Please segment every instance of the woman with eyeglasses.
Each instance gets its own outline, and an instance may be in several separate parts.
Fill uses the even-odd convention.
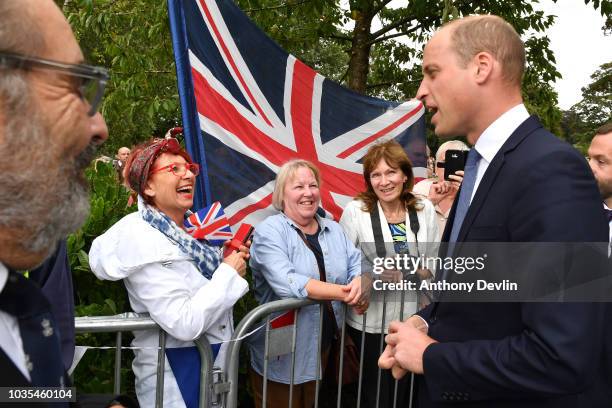
[[[248,291],[248,285],[244,277],[249,249],[245,247],[223,259],[220,249],[194,239],[183,229],[184,214],[193,204],[195,181],[200,169],[174,138],[151,140],[135,148],[126,165],[127,184],[138,194],[138,211],[126,216],[93,242],[89,256],[91,268],[99,279],[124,280],[132,309],[137,313],[146,313],[167,332],[163,407],[184,407],[198,401],[199,357],[193,341],[205,334],[212,347],[217,367],[222,364],[225,358],[222,342],[230,338],[233,330],[232,308],[236,301]],[[136,381],[136,391],[141,407],[155,406],[156,377],[159,340],[158,330],[143,330],[134,333],[135,358],[133,364]],[[184,386],[189,383],[196,384],[191,388]]]
[[[384,258],[394,258],[399,255],[404,259],[432,258],[437,255],[437,238],[438,234],[434,208],[429,201],[415,197],[411,192],[414,181],[412,165],[403,148],[393,139],[370,147],[363,159],[363,173],[366,189],[347,205],[339,221],[350,240],[362,250],[362,289],[365,295],[370,294],[369,305],[365,317],[350,310],[347,319],[347,331],[359,349],[363,338],[365,342],[363,352],[361,407],[368,408],[394,406],[395,382],[389,371],[382,371],[379,384],[377,360],[382,352],[382,341],[391,320],[405,320],[428,301],[427,292],[419,292],[412,290],[380,290],[384,283],[396,283],[408,281],[420,286],[420,281],[433,278],[433,266],[423,265],[417,269],[402,269],[408,262],[389,268],[378,261]],[[410,377],[406,376],[399,383],[397,389],[397,407],[407,406],[410,387]],[[364,284],[369,276],[370,285]]]

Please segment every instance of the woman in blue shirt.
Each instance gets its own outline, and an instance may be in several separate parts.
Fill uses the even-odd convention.
[[[360,274],[360,253],[346,236],[338,223],[317,216],[320,200],[319,171],[312,163],[302,160],[291,160],[281,167],[277,176],[273,197],[273,206],[282,213],[269,217],[256,228],[251,251],[251,266],[253,274],[255,296],[260,304],[286,298],[306,298],[332,301],[333,317],[330,309],[315,304],[299,309],[297,316],[298,321],[292,407],[310,408],[314,401],[319,336],[321,338],[323,354],[327,356],[332,341],[336,335],[335,326],[342,327],[343,317],[340,302],[344,302],[362,311],[368,306],[360,298],[361,279]],[[268,361],[267,405],[274,408],[288,406],[292,355],[284,354]],[[251,381],[255,394],[256,407],[261,408],[265,341],[264,333],[258,333],[251,342]],[[322,333],[319,333],[320,310],[324,310]],[[325,276],[326,282],[320,280],[320,269]],[[322,368],[327,364],[323,360]]]

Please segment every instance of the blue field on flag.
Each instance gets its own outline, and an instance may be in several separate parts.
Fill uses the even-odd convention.
[[[360,160],[370,146],[380,140],[395,138],[404,146],[414,165],[416,178],[424,177],[426,167],[424,109],[419,101],[413,100],[402,103],[390,102],[357,94],[325,78],[283,50],[268,37],[230,0],[169,0],[174,44],[179,82],[186,86],[179,88],[184,119],[191,113],[193,128],[186,127],[187,146],[191,153],[206,169],[202,172],[199,195],[222,203],[231,226],[244,222],[255,224],[273,212],[271,198],[276,171],[287,159],[300,158],[312,161],[322,171],[321,204],[327,212],[338,220],[344,206],[364,187]]]

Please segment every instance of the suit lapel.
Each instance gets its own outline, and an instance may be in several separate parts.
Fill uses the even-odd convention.
[[[500,170],[503,166],[506,154],[514,149],[531,133],[542,126],[537,117],[531,116],[522,123],[512,134],[502,146],[489,165],[480,182],[460,230],[457,241],[460,242],[464,241],[467,235],[482,206],[486,200]],[[454,202],[453,209],[456,207]],[[451,221],[449,215],[449,223]],[[447,231],[445,230],[445,236]]]

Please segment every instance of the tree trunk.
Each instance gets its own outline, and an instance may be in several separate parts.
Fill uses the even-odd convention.
[[[348,87],[358,93],[365,94],[369,69],[369,58],[371,49],[370,40],[370,32],[373,15],[371,10],[372,6],[371,3],[366,10],[354,10],[355,24],[348,67]]]

